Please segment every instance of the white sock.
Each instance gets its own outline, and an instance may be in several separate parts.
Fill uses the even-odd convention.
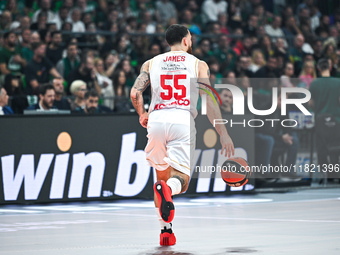
[[[159,208],[154,208],[156,209],[156,213],[161,226],[161,230],[163,230],[165,226],[166,229],[170,229],[172,228],[172,224],[170,223],[166,223],[162,218],[159,211]]]
[[[172,191],[172,195],[176,195],[181,193],[182,187],[182,185],[179,179],[175,178],[171,177],[173,178],[169,178],[166,183],[170,187]]]

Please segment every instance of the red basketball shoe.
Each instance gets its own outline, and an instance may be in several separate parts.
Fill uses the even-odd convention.
[[[171,190],[169,186],[162,180],[161,181],[157,181],[154,185],[154,190],[158,200],[159,204],[159,208],[160,214],[162,218],[165,222],[169,223],[173,220],[174,216],[175,210],[171,195]]]
[[[173,245],[176,243],[176,238],[174,234],[171,229],[163,229],[165,230],[161,230],[160,239],[160,245],[164,246],[168,246]]]

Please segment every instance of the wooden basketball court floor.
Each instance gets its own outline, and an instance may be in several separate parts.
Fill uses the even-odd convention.
[[[250,195],[217,196],[211,197],[187,198],[175,197],[176,214],[172,225],[177,238],[177,245],[170,247],[159,247],[159,224],[156,218],[152,201],[136,200],[63,204],[0,206],[0,254],[9,255],[23,254],[28,255],[57,255],[61,254],[84,255],[90,254],[107,255],[123,255],[127,254],[138,255],[194,255],[207,254],[211,255],[234,254],[268,254],[272,255],[281,254],[340,254],[340,187],[331,189],[310,189],[284,193],[266,193]]]

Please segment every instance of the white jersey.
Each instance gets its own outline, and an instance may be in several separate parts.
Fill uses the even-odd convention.
[[[152,94],[152,98],[149,112],[164,109],[179,109],[189,111],[194,119],[197,115],[197,102],[199,94],[197,81],[198,75],[198,67],[199,59],[188,53],[183,51],[172,51],[158,55],[149,61],[149,69]]]

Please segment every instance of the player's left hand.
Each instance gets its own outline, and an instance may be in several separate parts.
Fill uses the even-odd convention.
[[[233,142],[229,135],[225,135],[220,137],[220,141],[222,146],[221,153],[221,155],[225,154],[225,158],[226,157],[230,158],[228,157],[234,156],[235,150],[234,152],[234,147]]]
[[[140,117],[139,120],[140,124],[145,128],[147,128],[148,120],[149,115],[148,112],[144,112]]]

